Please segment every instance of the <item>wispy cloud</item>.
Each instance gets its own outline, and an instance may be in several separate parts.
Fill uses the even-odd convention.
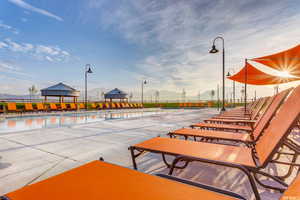
[[[51,62],[55,62],[66,61],[71,57],[70,53],[64,50],[57,46],[50,46],[38,44],[37,45],[28,43],[22,43],[14,41],[9,38],[4,39],[6,40],[0,41],[0,48],[8,50],[13,52],[20,53],[26,53],[35,57],[42,60],[46,60]]]
[[[10,31],[15,34],[19,34],[19,31],[15,28],[11,26],[6,24],[1,20],[0,21],[0,29],[2,29]]]
[[[184,88],[196,94],[201,90],[206,90],[210,88],[215,88],[221,77],[221,54],[209,55],[208,51],[214,38],[219,35],[225,36],[226,50],[226,69],[233,67],[237,69],[242,67],[245,57],[255,57],[285,49],[300,43],[299,35],[300,15],[297,6],[298,0],[279,1],[267,0],[260,1],[250,0],[245,1],[217,0],[193,0],[189,1],[173,0],[131,0],[124,2],[120,0],[112,4],[108,1],[90,0],[87,6],[90,12],[86,12],[87,18],[98,18],[99,28],[116,31],[124,38],[141,46],[147,47],[149,55],[137,63],[135,68],[138,72],[137,79],[147,77],[152,79],[155,87],[165,89],[180,90]],[[217,47],[220,48],[221,43],[217,43]]]
[[[33,6],[29,4],[22,0],[7,0],[10,2],[16,5],[17,6],[18,6],[27,10],[38,13],[51,18],[55,19],[59,21],[63,21],[64,20],[60,17],[46,10],[39,8]]]

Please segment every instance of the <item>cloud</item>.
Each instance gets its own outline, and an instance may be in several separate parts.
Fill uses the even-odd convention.
[[[41,60],[46,60],[52,62],[57,62],[66,61],[71,57],[70,53],[64,50],[63,50],[57,46],[52,46],[29,44],[31,43],[21,43],[14,41],[9,38],[4,39],[6,40],[0,41],[0,48],[8,50],[13,52],[20,53],[26,53],[35,57]]]
[[[62,18],[43,9],[35,7],[29,4],[22,0],[7,0],[10,2],[16,5],[17,6],[18,6],[27,10],[38,13],[51,18],[55,19],[59,21],[63,21],[63,19]]]
[[[183,87],[189,92],[197,94],[199,90],[205,90],[216,87],[221,77],[221,54],[211,55],[208,51],[214,38],[219,35],[224,36],[226,49],[226,70],[233,68],[237,69],[243,66],[244,59],[265,55],[289,48],[300,43],[299,34],[300,19],[298,0],[279,1],[267,0],[258,1],[254,0],[240,1],[226,0],[192,0],[188,1],[174,0],[130,0],[126,2],[119,0],[113,4],[108,1],[103,0],[99,2],[95,0],[90,0],[86,7],[91,12],[85,12],[85,17],[93,22],[97,19],[100,29],[114,31],[129,42],[134,43],[142,48],[147,48],[147,54],[144,59],[137,62],[133,71],[137,72],[136,78],[141,79],[147,77],[152,80],[153,87],[180,91]],[[221,43],[217,42],[217,48],[221,48]]]
[[[21,68],[14,64],[14,62],[10,61],[6,61],[0,60],[0,71],[6,73],[15,75],[19,75],[24,78],[25,77],[30,77],[32,76],[28,74],[23,72]]]
[[[4,22],[0,20],[0,28],[6,30],[10,31],[15,34],[19,34],[19,31],[15,28],[9,25],[2,23]]]

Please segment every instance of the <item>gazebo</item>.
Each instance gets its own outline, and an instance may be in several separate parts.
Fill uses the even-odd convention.
[[[63,83],[58,83],[58,84],[51,86],[47,88],[41,90],[41,95],[45,97],[45,101],[47,101],[47,97],[59,97],[59,102],[63,102],[64,101],[64,97],[72,97],[74,102],[77,102],[77,98],[79,97],[80,93],[79,91]]]
[[[127,95],[128,94],[124,92],[117,88],[114,89],[104,94],[105,102],[108,98],[109,99],[111,103],[113,99],[119,99],[121,101],[126,101],[128,100]]]

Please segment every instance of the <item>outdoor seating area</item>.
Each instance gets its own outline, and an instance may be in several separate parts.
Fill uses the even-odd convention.
[[[65,111],[72,111],[85,110],[85,104],[83,103],[24,103],[8,102],[3,104],[2,104],[0,108],[0,113],[16,113],[37,112],[44,112]],[[96,102],[92,103],[88,103],[87,105],[87,109],[90,110],[116,109],[134,109],[143,108],[143,105],[140,103],[133,103],[105,102]]]
[[[254,199],[261,200],[260,188],[281,193],[281,200],[300,196],[300,164],[297,158],[300,153],[299,145],[292,135],[299,132],[298,122],[300,115],[300,86],[284,90],[274,96],[261,98],[245,106],[226,111],[212,117],[197,125],[172,131],[164,136],[155,137],[129,147],[134,170],[105,162],[101,157],[99,161],[93,161],[79,167],[7,194],[2,197],[3,200],[33,199],[60,199],[64,198],[81,199],[85,198],[92,199],[107,197],[111,199],[132,199],[136,198],[143,199],[182,199],[182,194],[187,199],[193,199],[199,197],[207,199],[248,199],[237,193],[212,186],[173,176],[175,170],[184,170],[193,162],[197,162],[239,170],[248,179]],[[162,160],[168,170],[168,174],[160,174],[152,175],[137,171],[137,158],[141,156],[146,152],[162,155]],[[276,167],[270,170],[270,165],[278,166],[282,165],[286,166],[285,171],[276,171]],[[104,103],[102,109],[110,105],[112,109],[112,104]],[[61,106],[52,109],[61,109]],[[169,163],[171,157],[175,158]],[[27,104],[28,109],[32,108]]]
[[[299,144],[292,137],[293,133],[299,133],[299,129],[298,122],[300,114],[300,86],[285,90],[271,97],[264,97],[246,106],[224,112],[200,123],[191,125],[191,127],[174,130],[167,134],[171,138],[161,137],[156,137],[128,147],[131,153],[134,170],[138,169],[136,159],[140,156],[147,152],[158,154],[162,154],[162,159],[169,171],[171,176],[176,169],[184,170],[192,162],[199,162],[236,169],[240,170],[247,177],[256,200],[261,199],[258,186],[274,191],[285,192],[290,185],[285,181],[289,178],[295,179],[295,174],[300,173],[300,164],[297,159],[300,153]],[[270,164],[283,165],[288,167],[286,171],[282,174],[275,172],[271,173],[269,169]],[[170,157],[174,157],[171,162],[167,162],[166,156]],[[265,178],[274,184],[265,184]],[[281,161],[282,157],[288,157],[287,161]],[[298,187],[298,196],[300,191]]]

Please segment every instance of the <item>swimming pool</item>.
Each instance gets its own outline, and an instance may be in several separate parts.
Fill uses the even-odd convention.
[[[95,112],[68,113],[51,113],[51,115],[26,116],[13,117],[9,117],[1,121],[0,122],[0,133],[8,133],[28,130],[46,128],[66,127],[78,124],[84,124],[93,122],[97,122],[106,120],[110,120],[121,119],[141,117],[158,114],[166,111],[155,109],[157,110],[150,110],[128,111],[117,111]]]

